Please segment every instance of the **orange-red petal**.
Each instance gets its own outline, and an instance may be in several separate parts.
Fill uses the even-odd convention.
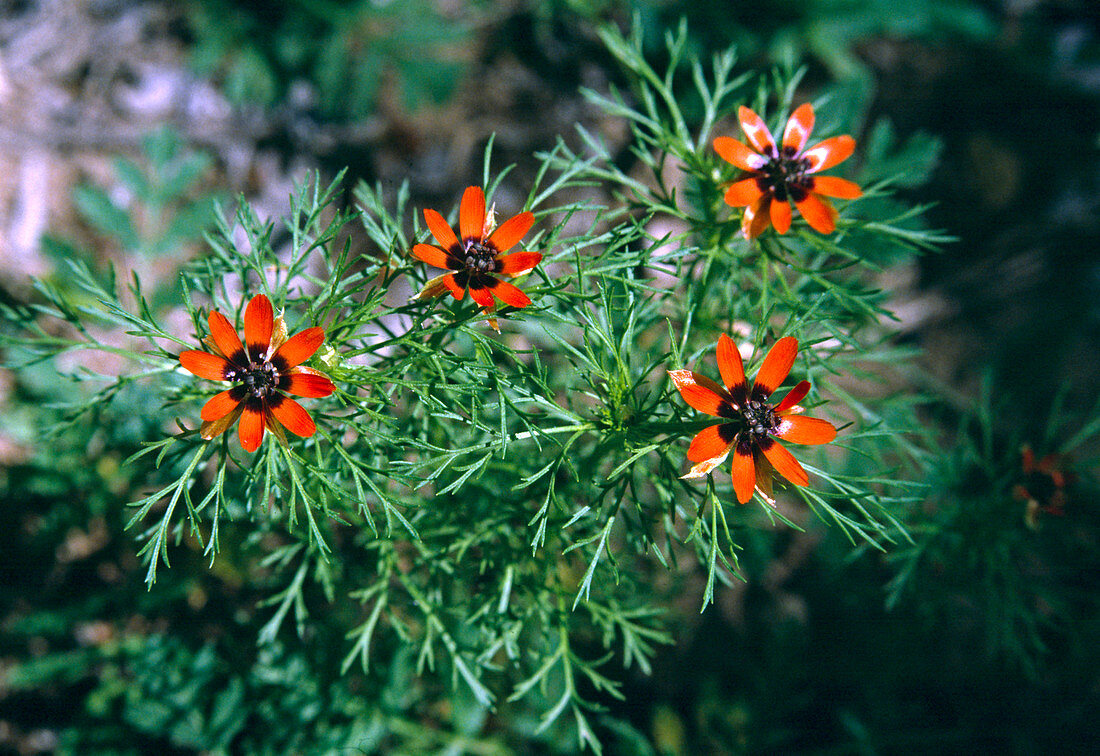
[[[790,228],[792,217],[791,205],[786,201],[782,201],[775,199],[770,204],[770,221],[778,233],[785,234]]]
[[[756,376],[752,391],[752,398],[761,400],[765,399],[772,394],[785,379],[789,373],[798,351],[798,341],[792,337],[784,337],[775,343],[766,356],[762,365]]]
[[[726,399],[716,389],[718,385],[705,377],[687,370],[668,371],[674,384],[687,404],[697,410],[710,415],[718,416],[719,408]]]
[[[426,224],[434,237],[439,243],[443,249],[448,250],[453,248],[459,245],[459,240],[450,225],[443,217],[440,213],[432,209],[425,209],[423,212]]]
[[[750,205],[760,199],[764,192],[760,187],[756,178],[748,178],[736,182],[727,189],[724,195],[724,200],[729,206],[738,207]]]
[[[498,257],[497,261],[502,265],[498,273],[506,275],[517,275],[533,268],[542,260],[543,255],[539,252],[522,251]]]
[[[211,440],[227,430],[240,416],[244,409],[243,405],[238,404],[231,412],[217,420],[213,421],[204,421],[201,425],[199,431],[200,437],[206,440]]]
[[[742,105],[738,110],[740,124],[750,144],[757,152],[770,156],[777,154],[774,140],[764,121],[754,111]]]
[[[273,311],[270,301],[265,295],[261,294],[252,298],[246,308],[244,320],[245,341],[248,347],[249,354],[253,359],[257,359],[265,355],[269,347],[274,324]]]
[[[833,176],[814,176],[813,181],[813,192],[825,196],[846,199],[855,199],[863,195],[861,188],[853,182],[845,179]]]
[[[532,300],[522,291],[513,285],[504,281],[498,280],[492,291],[495,296],[502,301],[507,304],[517,308],[523,308],[530,304]]]
[[[484,191],[479,187],[471,186],[465,190],[461,201],[459,222],[461,239],[465,241],[471,239],[482,240],[486,211]]]
[[[231,358],[239,352],[243,352],[244,347],[235,329],[228,319],[217,310],[212,310],[208,318],[211,336],[217,349],[225,358]]]
[[[738,502],[744,504],[751,500],[756,483],[755,465],[751,446],[745,445],[739,445],[734,447],[734,454],[731,469],[731,476],[735,494]]]
[[[324,330],[320,327],[311,327],[295,335],[286,341],[272,356],[273,360],[277,358],[284,360],[286,368],[293,368],[313,355],[324,341]]]
[[[794,456],[786,449],[778,443],[770,440],[761,444],[760,448],[764,455],[778,473],[795,485],[802,486],[808,485],[808,475]]]
[[[740,395],[742,402],[747,395],[747,383],[741,356],[736,346],[731,338],[724,333],[719,336],[716,353],[718,365],[723,381],[730,393],[736,398]]]
[[[765,456],[758,451],[754,453],[754,458],[756,477],[756,486],[769,501],[773,496],[773,479],[776,472]]]
[[[283,397],[273,397],[267,408],[269,413],[285,428],[296,435],[302,437],[312,436],[316,431],[316,426],[309,413],[294,400]]]
[[[829,443],[835,439],[837,434],[836,428],[830,423],[822,419],[797,415],[789,415],[781,418],[779,425],[775,432],[776,436],[792,443],[808,445],[813,445]]]
[[[517,244],[530,229],[534,222],[534,215],[530,212],[523,212],[511,218],[499,226],[489,237],[489,241],[501,254]]]
[[[720,136],[713,141],[713,146],[716,151],[723,159],[744,170],[757,171],[767,162],[766,158],[758,154],[741,142],[730,137]]]
[[[797,152],[802,150],[814,126],[814,111],[811,103],[805,103],[793,112],[787,122],[783,138],[783,147],[792,148]]]
[[[458,285],[453,274],[448,274],[443,276],[438,280],[449,290],[456,300],[462,300],[465,294],[465,289]]]
[[[796,203],[800,212],[810,226],[820,233],[832,233],[835,229],[835,221],[837,213],[828,200],[811,192],[803,200]]]
[[[810,389],[810,383],[804,380],[799,383],[789,391],[785,397],[774,407],[774,411],[778,414],[786,412],[799,403],[808,393]]]
[[[483,308],[487,310],[491,310],[496,306],[493,298],[491,289],[487,287],[480,287],[476,286],[471,282],[469,289],[470,295],[473,300]]]
[[[211,380],[226,380],[225,376],[226,370],[230,367],[230,363],[223,357],[205,352],[194,350],[186,350],[179,355],[180,364],[190,372],[199,377]]]
[[[238,434],[242,448],[249,452],[255,452],[262,442],[265,428],[263,412],[257,409],[246,407],[243,412],[238,427]]]
[[[728,454],[733,442],[723,438],[721,430],[722,425],[715,425],[703,429],[693,439],[687,452],[687,457],[689,461],[697,463],[723,457]]]
[[[433,245],[423,244],[416,244],[412,249],[411,254],[421,261],[438,268],[449,269],[447,253],[441,249]]]
[[[312,372],[293,372],[288,377],[288,381],[284,389],[288,393],[299,396],[310,398],[326,397],[333,393],[335,387],[331,380],[325,376],[317,374]]]
[[[855,141],[850,135],[843,135],[824,140],[803,153],[803,157],[810,161],[806,173],[813,173],[827,169],[845,160],[853,153],[855,146]]]
[[[770,191],[764,193],[757,201],[745,209],[742,221],[742,231],[748,239],[756,238],[766,230],[770,224],[769,206],[772,195]]]
[[[223,418],[239,406],[244,392],[239,388],[234,388],[218,393],[204,404],[200,414],[201,419],[206,422],[212,422]]]

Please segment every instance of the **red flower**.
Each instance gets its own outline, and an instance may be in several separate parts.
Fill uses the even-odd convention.
[[[1067,470],[1068,464],[1065,456],[1054,453],[1047,454],[1037,461],[1034,452],[1028,444],[1021,447],[1021,469],[1023,480],[1013,487],[1014,497],[1026,503],[1025,514],[1025,521],[1030,528],[1037,529],[1041,513],[1058,516],[1065,515],[1066,487],[1076,482],[1076,476]]]
[[[519,251],[511,254],[504,254],[521,240],[534,223],[532,212],[524,212],[511,218],[493,230],[493,213],[486,214],[485,197],[481,188],[473,186],[466,188],[461,201],[459,223],[461,239],[441,215],[433,209],[424,209],[425,222],[439,245],[416,244],[412,250],[413,256],[430,265],[452,271],[428,282],[417,298],[436,296],[448,290],[460,301],[468,288],[471,297],[487,312],[494,308],[494,297],[513,307],[522,308],[532,303],[530,298],[511,283],[498,279],[496,274],[513,276],[530,270],[542,260],[542,254],[538,252]]]
[[[301,437],[312,436],[316,430],[315,422],[300,405],[285,394],[307,397],[326,397],[335,390],[334,384],[320,372],[300,365],[316,351],[324,340],[324,330],[319,327],[309,328],[288,339],[282,316],[274,320],[271,302],[262,294],[254,297],[247,306],[244,317],[245,347],[227,317],[215,310],[209,314],[210,337],[203,341],[214,353],[192,350],[182,352],[179,357],[182,366],[197,376],[211,380],[235,382],[237,385],[214,396],[202,407],[200,435],[207,441],[222,433],[240,417],[239,437],[242,448],[253,453],[263,441],[265,427],[284,440],[282,427]]]
[[[667,371],[686,402],[699,411],[725,419],[724,423],[706,428],[694,437],[687,453],[688,459],[696,464],[684,478],[702,477],[724,461],[733,450],[732,477],[735,494],[740,503],[748,503],[757,485],[770,498],[772,469],[796,485],[808,485],[807,473],[789,451],[776,442],[776,438],[798,444],[825,444],[836,437],[835,427],[825,420],[801,416],[803,408],[796,405],[811,389],[808,381],[799,382],[777,405],[765,401],[786,378],[793,364],[798,348],[798,341],[791,337],[780,338],[767,355],[750,389],[739,352],[731,339],[723,333],[717,345],[717,361],[725,388],[705,376],[686,370]]]
[[[750,146],[730,137],[717,137],[712,145],[723,159],[748,172],[748,176],[734,183],[725,193],[725,203],[735,207],[746,206],[742,221],[742,231],[748,239],[756,238],[771,224],[779,234],[787,233],[792,221],[792,200],[810,226],[821,233],[832,233],[835,229],[836,211],[826,197],[852,199],[862,196],[862,190],[855,183],[838,177],[812,175],[840,163],[851,155],[855,146],[854,138],[847,135],[830,138],[808,149],[804,148],[814,124],[814,112],[811,104],[807,103],[796,109],[787,122],[781,149],[777,148],[772,136],[762,119],[748,107],[739,108],[739,119]]]

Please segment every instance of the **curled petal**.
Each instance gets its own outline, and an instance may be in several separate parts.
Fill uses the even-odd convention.
[[[768,156],[773,156],[777,154],[774,140],[764,121],[754,111],[742,105],[738,110],[740,124],[751,146],[758,152]]]
[[[825,140],[804,152],[803,157],[810,161],[806,173],[813,173],[827,169],[845,160],[853,153],[855,146],[855,141],[850,135],[842,135]]]
[[[824,444],[833,441],[837,434],[836,428],[830,423],[822,419],[797,415],[789,415],[782,418],[775,432],[776,436],[792,443],[808,445]]]
[[[249,355],[254,359],[258,359],[265,355],[269,347],[274,325],[273,309],[270,301],[265,295],[261,294],[252,298],[246,308],[244,320],[245,341],[248,347]]]
[[[668,371],[674,384],[687,404],[697,410],[713,416],[719,416],[719,409],[726,401],[723,390],[710,380],[689,370]]]
[[[800,486],[808,485],[808,475],[794,456],[779,443],[766,439],[760,446],[761,451],[777,472],[793,484]]]
[[[538,252],[521,251],[499,257],[497,260],[501,267],[497,272],[504,275],[517,275],[533,268],[542,260],[543,255]]]
[[[435,246],[426,244],[416,244],[411,251],[412,255],[421,261],[438,268],[449,269],[449,256],[445,251]]]
[[[798,349],[798,341],[792,337],[784,337],[775,343],[766,356],[762,365],[756,376],[751,394],[754,399],[763,400],[770,396],[786,378],[794,362]]]
[[[705,428],[694,437],[689,447],[687,454],[688,460],[696,463],[715,460],[715,465],[720,464],[728,454],[736,437],[735,429],[730,428],[725,425],[716,425]]]
[[[756,177],[741,180],[731,185],[726,191],[724,195],[724,201],[729,205],[733,207],[738,207],[750,205],[760,199],[764,192],[760,187]]]
[[[792,148],[797,152],[802,150],[805,145],[814,124],[814,111],[811,103],[805,103],[795,110],[787,122],[783,138],[783,147]]]
[[[290,394],[310,398],[318,398],[328,396],[334,392],[335,387],[331,380],[325,376],[311,372],[294,372],[287,376],[286,384],[280,387]]]
[[[730,137],[721,136],[716,138],[713,143],[714,149],[726,161],[744,170],[755,171],[760,169],[768,161],[765,157],[758,154],[741,142]]]
[[[441,214],[432,209],[426,209],[423,211],[426,224],[434,237],[439,243],[444,250],[450,250],[459,246],[459,241],[449,223],[445,220]]]
[[[774,408],[775,414],[782,414],[788,412],[794,412],[796,406],[808,393],[810,389],[810,383],[804,380],[791,389],[787,394]]]
[[[320,327],[311,327],[295,335],[285,342],[272,356],[272,361],[279,359],[285,362],[285,368],[293,368],[313,355],[324,341],[324,330]]]
[[[534,222],[534,215],[530,212],[523,212],[511,218],[496,229],[489,238],[489,243],[496,248],[498,252],[502,253],[515,246],[530,229]]]
[[[212,310],[209,315],[210,334],[218,351],[224,357],[231,360],[239,353],[243,353],[244,347],[234,327],[224,315],[216,310]]]
[[[681,476],[681,479],[692,479],[704,477],[724,461],[728,454],[724,454],[720,456],[705,460],[693,466],[688,473]]]
[[[429,280],[418,294],[411,301],[426,299],[442,295],[445,292],[457,288],[456,298],[461,299],[464,293],[463,289],[454,284],[454,274],[448,273]]]
[[[522,291],[513,285],[507,282],[498,280],[492,290],[496,297],[505,303],[516,308],[523,308],[530,304],[532,300]]]
[[[275,318],[273,326],[273,330],[269,349],[273,353],[279,349],[286,341],[288,337],[288,331],[283,316],[281,315]]]
[[[186,350],[179,355],[180,365],[196,376],[210,380],[226,380],[225,376],[227,369],[231,368],[230,363],[223,357],[205,352],[194,350]]]
[[[836,211],[828,200],[816,194],[811,192],[803,200],[796,203],[800,212],[810,226],[820,233],[832,233],[835,229]]]
[[[265,428],[264,414],[260,409],[245,406],[238,427],[239,440],[243,449],[249,452],[255,452],[262,442]]]
[[[240,404],[245,392],[241,387],[235,387],[217,394],[205,403],[200,414],[202,421],[211,422],[219,420],[234,411]]]
[[[770,219],[777,232],[784,235],[790,228],[792,217],[791,205],[787,201],[773,200],[770,205]]]
[[[295,401],[286,397],[274,396],[268,405],[267,409],[276,420],[289,431],[300,437],[310,437],[316,432],[316,426],[308,412]]]
[[[771,192],[766,192],[754,203],[745,209],[742,220],[742,233],[749,239],[756,238],[766,230],[770,224],[769,204],[772,196]]]
[[[814,192],[824,196],[845,199],[854,199],[862,196],[862,189],[852,181],[833,176],[817,176],[812,178]]]
[[[717,360],[722,379],[730,394],[738,405],[744,404],[748,393],[746,377],[741,356],[731,337],[723,333],[719,338],[717,348]]]
[[[459,223],[461,240],[466,241],[471,239],[482,240],[483,236],[486,209],[484,192],[480,187],[470,186],[465,190],[461,201]]]
[[[243,405],[238,404],[230,413],[217,420],[211,421],[204,421],[200,427],[200,437],[206,440],[211,440],[227,430],[241,415],[244,409]]]
[[[773,497],[773,479],[776,472],[765,456],[756,451],[754,458],[756,477],[756,486],[767,502],[773,506],[775,505],[775,501]]]
[[[731,468],[731,475],[735,494],[738,502],[744,504],[751,500],[756,483],[756,475],[753,454],[751,445],[737,445],[734,450],[734,455]]]

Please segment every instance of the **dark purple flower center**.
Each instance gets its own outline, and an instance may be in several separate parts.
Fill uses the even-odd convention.
[[[459,258],[468,272],[472,274],[482,274],[496,271],[498,264],[496,259],[496,249],[478,239],[468,239],[463,241],[461,253]]]
[[[252,361],[246,365],[240,367],[235,365],[226,371],[226,380],[240,382],[239,388],[243,389],[247,398],[266,399],[273,396],[280,384],[280,373],[272,362],[266,359]]]
[[[769,160],[758,170],[757,183],[762,191],[771,191],[777,200],[800,202],[812,189],[815,181],[808,173],[812,163],[792,147],[782,147],[777,155],[773,149],[764,154]]]
[[[762,441],[778,429],[779,421],[775,413],[773,406],[765,402],[757,400],[750,400],[740,410],[742,424],[742,433],[752,437],[756,441]]]

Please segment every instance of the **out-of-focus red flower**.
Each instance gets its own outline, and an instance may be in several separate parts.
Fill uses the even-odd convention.
[[[1040,514],[1059,516],[1065,515],[1066,489],[1075,479],[1075,475],[1067,470],[1067,461],[1064,455],[1050,453],[1037,460],[1031,447],[1025,444],[1021,449],[1021,471],[1024,479],[1013,487],[1013,494],[1016,499],[1025,502],[1025,522],[1032,530],[1037,528]]]
[[[798,341],[791,337],[781,338],[769,351],[751,387],[746,378],[741,357],[731,338],[722,333],[717,346],[717,360],[724,387],[704,376],[686,369],[667,371],[686,403],[704,413],[722,418],[727,422],[706,428],[696,435],[689,446],[687,458],[696,465],[683,478],[702,477],[709,473],[733,451],[732,477],[735,494],[740,503],[749,502],[756,486],[770,499],[773,470],[794,484],[802,487],[808,484],[808,475],[791,453],[778,443],[776,439],[798,444],[825,444],[836,437],[836,428],[825,420],[802,416],[803,408],[797,404],[809,393],[809,381],[800,382],[777,404],[766,401],[788,375],[798,351]]]
[[[722,158],[749,174],[730,186],[724,194],[725,203],[735,207],[745,207],[741,230],[750,239],[757,237],[771,225],[781,234],[786,233],[792,224],[792,202],[810,226],[821,233],[833,233],[837,214],[828,197],[852,199],[862,196],[862,190],[855,183],[838,177],[814,175],[847,159],[854,152],[855,142],[851,136],[843,135],[827,139],[806,150],[805,146],[814,125],[814,112],[811,104],[807,103],[796,109],[787,122],[781,147],[777,146],[764,121],[752,110],[743,106],[739,109],[739,120],[749,144],[724,136],[716,137],[712,145]]]
[[[326,397],[336,389],[331,380],[318,371],[301,365],[319,348],[325,337],[321,327],[309,328],[288,339],[283,318],[274,319],[271,302],[262,294],[254,297],[246,307],[244,319],[245,344],[241,342],[235,329],[226,317],[216,310],[209,314],[210,337],[203,341],[214,353],[192,350],[182,352],[179,357],[181,365],[193,374],[210,380],[231,382],[237,385],[214,396],[202,407],[200,435],[209,440],[225,431],[240,417],[239,438],[242,448],[253,453],[261,444],[266,428],[284,440],[283,427],[301,437],[311,436],[317,431],[313,419],[289,394],[302,397]]]
[[[495,307],[494,298],[519,309],[531,304],[531,299],[514,285],[497,277],[499,275],[514,276],[532,269],[542,260],[542,253],[523,251],[506,254],[530,229],[535,219],[531,212],[520,213],[493,229],[493,212],[487,215],[484,193],[480,187],[471,186],[464,191],[460,206],[458,236],[438,211],[425,208],[423,217],[438,245],[416,244],[412,250],[412,255],[427,264],[452,271],[429,281],[416,298],[438,296],[448,289],[458,301],[469,291],[471,298],[488,313]]]

